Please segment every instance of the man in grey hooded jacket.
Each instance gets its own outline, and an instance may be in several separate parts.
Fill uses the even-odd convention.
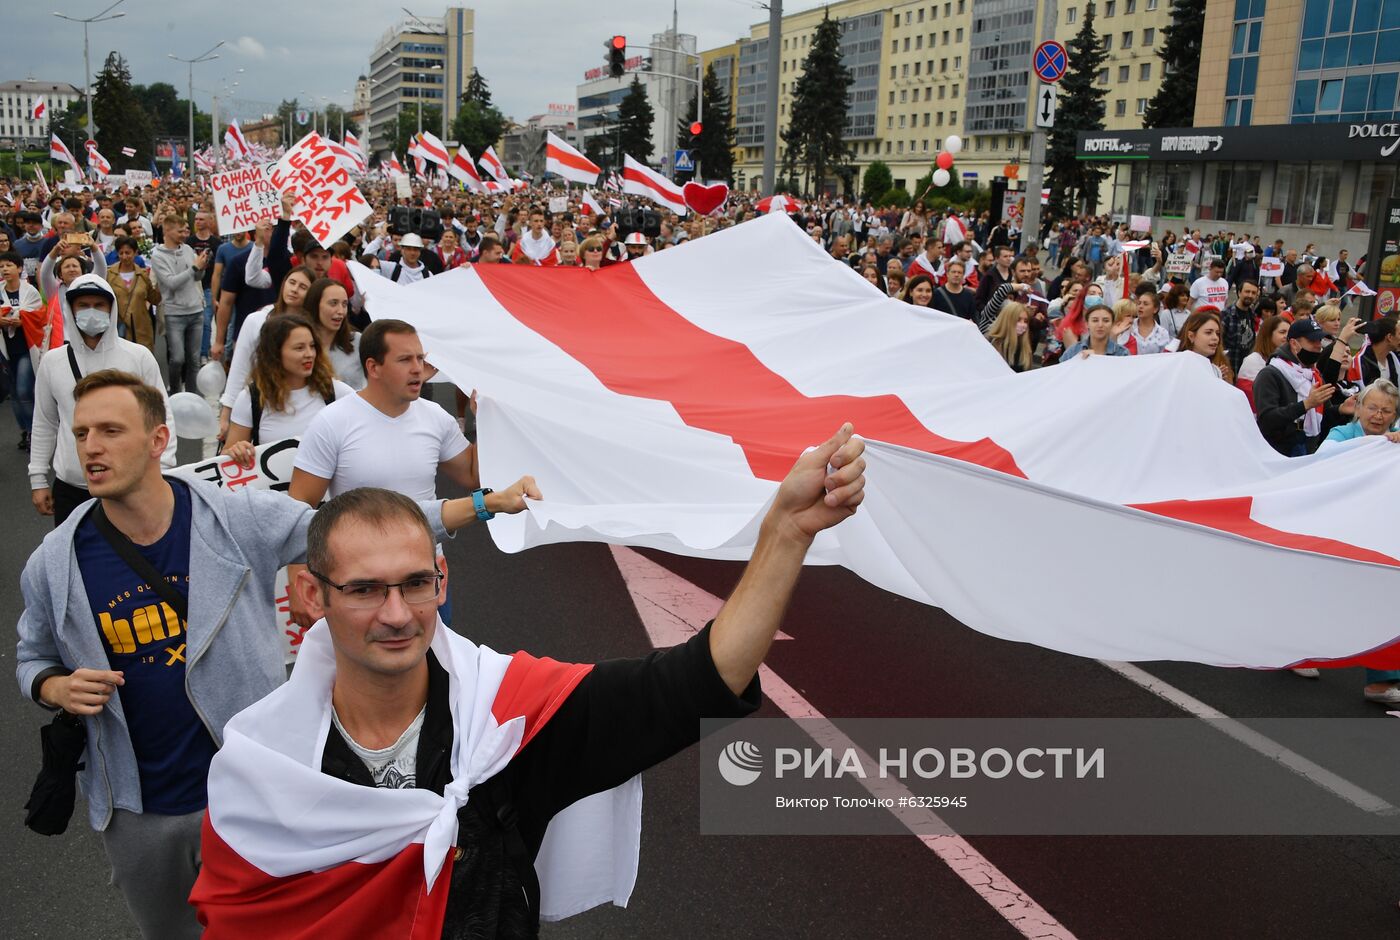
[[[186,900],[198,874],[200,826],[205,806],[207,768],[229,718],[281,685],[286,675],[272,604],[277,569],[305,559],[307,529],[315,510],[280,493],[242,488],[235,491],[161,474],[161,458],[169,438],[162,391],[127,373],[107,369],[84,377],[74,392],[73,428],[79,462],[93,497],[46,537],[24,568],[21,584],[25,605],[18,627],[17,676],[21,693],[44,706],[83,716],[88,741],[78,782],[87,800],[91,825],[102,834],[114,877],[145,938],[199,937],[200,928]],[[438,539],[478,517],[470,499],[420,503]],[[519,512],[538,491],[527,476],[508,489],[502,511]],[[118,544],[129,542],[163,583],[158,590],[130,564]],[[184,617],[163,598],[172,596],[165,584],[184,597]],[[103,534],[104,516],[113,530]]]
[[[190,231],[188,222],[182,214],[170,213],[162,221],[163,244],[153,248],[150,260],[161,294],[166,333],[170,377],[169,386],[171,393],[182,391],[197,392],[197,382],[203,333],[203,315],[204,305],[202,279],[205,268],[213,261],[207,250],[198,254],[185,243]]]

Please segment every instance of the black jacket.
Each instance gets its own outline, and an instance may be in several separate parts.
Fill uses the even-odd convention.
[[[686,643],[642,658],[606,661],[595,665],[547,722],[498,775],[474,787],[458,815],[459,829],[442,936],[446,940],[535,937],[538,933],[538,887],[532,866],[552,817],[583,797],[613,788],[698,741],[702,718],[736,719],[755,711],[762,700],[757,675],[741,697],[735,697],[719,676],[709,652],[709,625]],[[449,677],[430,651],[428,703],[417,747],[415,786],[441,794],[451,780],[450,759],[454,736],[449,703]],[[374,786],[370,773],[332,724],[322,759],[322,772],[356,784]]]

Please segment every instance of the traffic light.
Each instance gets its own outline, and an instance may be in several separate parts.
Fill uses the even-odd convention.
[[[692,137],[698,137],[701,135],[703,128],[702,122],[698,121],[690,123],[689,132]]]
[[[626,50],[627,43],[625,35],[614,35],[608,43],[608,65],[610,78],[621,78],[625,72]]]

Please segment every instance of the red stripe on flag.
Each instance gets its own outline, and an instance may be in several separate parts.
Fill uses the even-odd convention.
[[[683,196],[679,189],[667,189],[662,187],[652,178],[629,167],[624,170],[624,180],[640,183],[652,192],[656,194],[653,198],[657,201],[684,205]]]
[[[600,168],[587,159],[564,151],[550,144],[547,148],[547,159],[555,161],[566,166],[583,172],[596,174],[600,172]]]
[[[244,859],[217,834],[206,813],[202,828],[202,868],[189,899],[205,929],[204,940],[244,940],[251,937],[276,937],[282,940],[323,940],[327,938],[361,936],[370,924],[373,935],[411,940],[438,940],[441,935],[451,877],[453,855],[449,852],[431,893],[425,891],[422,843],[413,843],[390,860],[369,864],[350,862],[322,871],[283,877],[270,876]]]
[[[493,702],[492,713],[498,724],[503,725],[517,717],[525,717],[526,723],[520,746],[524,747],[548,721],[592,668],[593,664],[567,664],[548,658],[538,658],[523,652],[518,652],[513,655]]]
[[[862,436],[962,460],[1025,478],[1010,454],[988,438],[973,442],[954,441],[929,432],[896,395],[808,397],[762,363],[746,345],[702,330],[656,297],[630,265],[613,266],[603,273],[575,272],[593,278],[586,289],[558,291],[559,284],[544,285],[532,268],[488,265],[476,269],[486,286],[512,316],[559,347],[590,370],[606,387],[620,394],[670,402],[687,425],[730,436],[743,450],[754,475],[765,480],[782,480],[802,451],[829,438],[843,421],[851,421]]]

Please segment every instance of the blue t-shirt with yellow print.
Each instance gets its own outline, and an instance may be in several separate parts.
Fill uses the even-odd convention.
[[[206,773],[217,747],[186,694],[186,626],[151,587],[129,567],[98,531],[90,512],[75,530],[75,552],[93,614],[106,649],[111,669],[123,672],[125,683],[118,691],[138,766],[144,812],[166,815],[182,815],[203,810],[207,803]],[[191,512],[191,496],[185,483],[169,479],[176,500],[172,522],[166,534],[152,546],[136,546],[156,571],[164,575],[181,594],[188,596]]]

